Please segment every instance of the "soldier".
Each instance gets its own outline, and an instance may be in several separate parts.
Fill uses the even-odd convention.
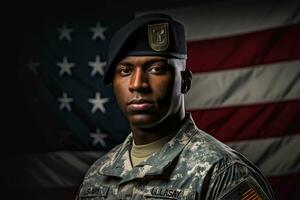
[[[197,128],[190,113],[185,112],[184,101],[184,94],[188,92],[191,86],[192,73],[186,68],[186,41],[184,26],[167,15],[161,14],[148,14],[134,19],[123,27],[113,36],[109,48],[106,71],[103,80],[106,85],[112,83],[115,95],[119,106],[129,122],[132,131],[124,142],[96,161],[87,172],[78,193],[78,199],[195,199],[274,199],[272,189],[263,174],[252,164],[246,158],[211,136]]]

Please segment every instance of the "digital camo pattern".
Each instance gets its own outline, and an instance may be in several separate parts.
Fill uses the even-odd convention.
[[[116,147],[107,154],[95,162],[87,172],[79,192],[79,199],[97,200],[102,199],[220,199],[224,196],[232,196],[231,193],[241,193],[237,188],[246,188],[237,186],[247,183],[258,194],[261,199],[274,199],[272,191],[268,183],[260,171],[242,156],[222,143],[197,128],[189,113],[187,115],[185,122],[174,138],[165,145],[162,150],[153,154],[149,158],[133,168],[130,161],[129,154],[133,139],[131,133],[124,142],[124,143]],[[249,181],[251,178],[251,185]]]

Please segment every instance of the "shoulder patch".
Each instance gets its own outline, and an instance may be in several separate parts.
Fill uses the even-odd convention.
[[[246,200],[270,200],[262,189],[252,177],[249,177],[225,193],[219,200],[233,200],[237,199]]]

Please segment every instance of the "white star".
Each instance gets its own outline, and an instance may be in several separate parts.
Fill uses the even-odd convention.
[[[64,24],[61,28],[57,28],[57,29],[60,33],[59,38],[59,40],[61,40],[65,38],[67,41],[71,41],[72,40],[70,34],[72,31],[73,33],[73,29],[65,27],[67,26],[65,25]]]
[[[96,58],[95,62],[89,62],[89,64],[88,65],[93,68],[91,74],[91,76],[95,76],[97,72],[101,75],[105,74],[104,73],[104,68],[106,64],[106,62],[101,62],[100,56],[96,56]]]
[[[37,67],[41,64],[37,62],[30,61],[27,65],[30,70],[36,75],[38,74]]]
[[[99,36],[101,40],[105,40],[104,30],[105,32],[107,29],[106,27],[102,27],[99,22],[96,24],[96,27],[93,27],[89,29],[94,32],[93,33],[92,39],[95,40],[96,40]]]
[[[90,133],[90,137],[94,138],[93,139],[93,141],[92,145],[95,146],[99,143],[100,143],[100,144],[104,149],[106,146],[106,142],[105,144],[104,138],[108,137],[107,136],[107,134],[105,134],[101,133],[100,129],[97,128],[96,131],[96,133]]]
[[[73,98],[68,98],[68,96],[64,91],[63,94],[61,98],[58,98],[58,101],[62,104],[60,104],[59,108],[61,111],[64,107],[65,108],[69,111],[70,111],[72,110],[70,104],[70,103],[74,101]]]
[[[97,92],[94,99],[92,98],[89,99],[89,102],[93,104],[93,107],[91,111],[93,113],[95,113],[99,108],[103,114],[104,112],[105,114],[106,110],[104,106],[104,102],[105,103],[109,101],[109,98],[102,98],[101,99],[100,94],[101,93]]]
[[[68,75],[72,75],[71,68],[75,66],[75,64],[73,63],[69,63],[66,57],[63,57],[63,62],[57,62],[57,66],[61,67],[61,69],[59,73],[60,77],[61,76],[65,73],[70,74]]]

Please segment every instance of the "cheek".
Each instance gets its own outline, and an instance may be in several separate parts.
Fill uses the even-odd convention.
[[[171,100],[173,92],[174,86],[172,77],[168,77],[168,78],[157,80],[151,85],[155,85],[154,86],[153,88],[152,86],[153,92],[157,97],[158,100],[160,101],[169,102]]]
[[[177,109],[180,103],[182,98],[181,87],[181,81],[180,77],[175,75],[176,76],[171,77],[163,83],[160,91],[162,104],[164,104],[167,109],[167,107],[172,110]]]

